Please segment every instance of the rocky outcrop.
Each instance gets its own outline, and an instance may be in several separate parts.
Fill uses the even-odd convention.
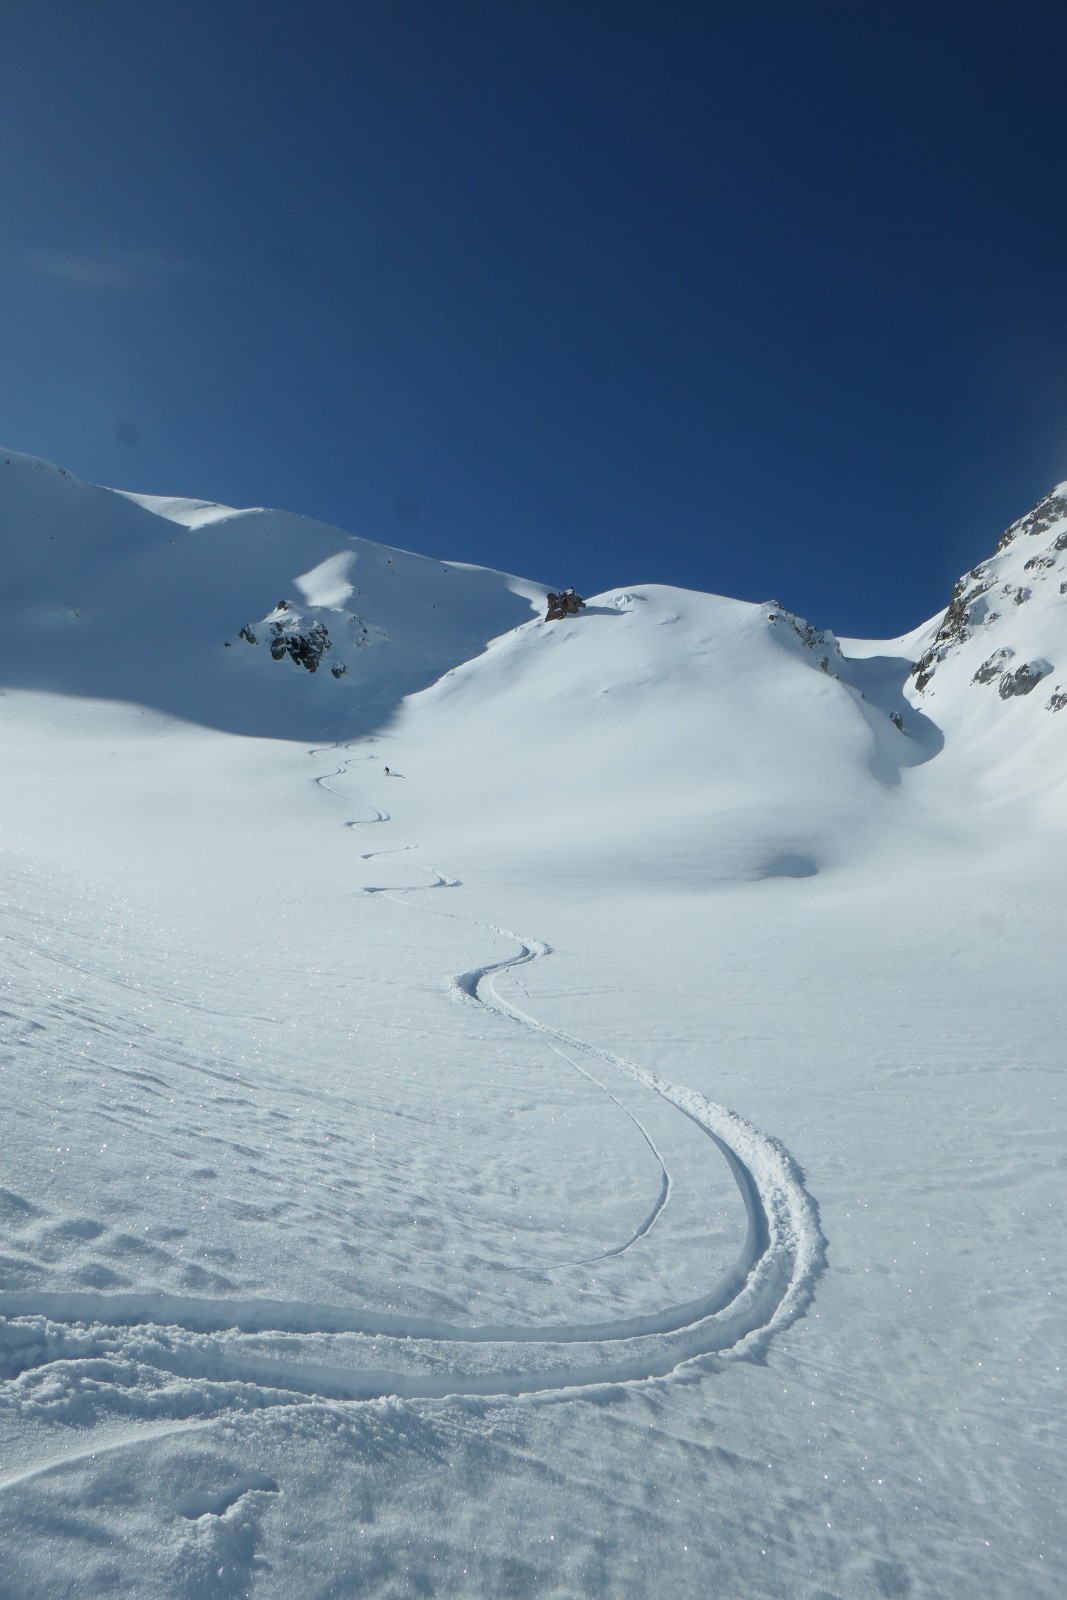
[[[954,585],[945,613],[911,671],[915,691],[922,695],[935,683],[947,688],[960,682],[960,669],[967,673],[964,683],[980,687],[996,684],[999,697],[1005,702],[1023,698],[1054,669],[1045,652],[1067,645],[1067,611],[1061,597],[1067,595],[1067,583],[1063,577],[1063,552],[1067,550],[1067,485],[1060,485],[1004,532],[993,555],[964,574]],[[936,676],[957,660],[945,678]]]
[[[1003,699],[1029,694],[1036,685],[1052,671],[1051,663],[1043,660],[1038,660],[1024,663],[1010,673],[1006,672],[1002,675],[998,688],[999,695]]]
[[[993,654],[977,669],[971,681],[975,683],[988,684],[1005,671],[1008,661],[1014,657],[1014,651],[1009,647],[1004,647]]]
[[[989,615],[989,607],[984,598],[991,586],[986,579],[986,567],[979,565],[957,580],[942,622],[930,647],[914,665],[912,672],[918,690],[923,690],[930,680],[938,663],[946,659],[953,646],[969,638],[974,627]]]
[[[1034,508],[1005,531],[996,548],[996,554],[1000,554],[1020,536],[1033,538],[1042,536],[1058,523],[1067,519],[1067,496],[1060,485],[1044,497]],[[1056,549],[1066,548],[1065,543],[1056,543]]]
[[[272,622],[271,627],[270,652],[273,659],[280,660],[287,655],[296,663],[310,672],[315,672],[322,657],[332,646],[327,628],[321,621],[315,620],[305,624],[298,618]]]
[[[570,615],[576,615],[586,606],[586,602],[571,586],[560,592],[548,592],[546,599],[546,620],[558,620]]]
[[[837,677],[836,667],[842,658],[840,644],[832,631],[820,629],[809,623],[803,618],[786,610],[777,600],[769,602],[766,621],[775,625],[782,623],[793,632],[803,645],[817,657],[820,669]]]
[[[268,645],[271,658],[279,662],[287,657],[310,673],[316,672],[322,659],[333,647],[326,624],[319,618],[305,616],[283,599],[259,624],[246,623],[239,631],[238,637],[252,645],[258,645],[261,632]],[[335,679],[343,676],[347,670],[344,661],[334,661],[331,670]]]

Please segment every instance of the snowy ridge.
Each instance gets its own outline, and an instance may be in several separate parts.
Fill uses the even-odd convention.
[[[12,451],[0,451],[0,555],[5,575],[5,628],[0,653],[0,684],[134,702],[237,733],[297,737],[381,725],[403,698],[484,649],[490,638],[528,618],[543,602],[542,586],[519,577],[406,552],[291,513],[262,507],[237,509],[193,499],[136,494],[85,484],[61,467]]]

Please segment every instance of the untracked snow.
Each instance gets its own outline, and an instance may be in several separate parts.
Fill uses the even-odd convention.
[[[772,599],[762,606],[645,583],[603,592],[580,615],[546,624],[539,583],[391,549],[285,513],[98,489],[43,461],[0,451],[4,626],[0,648],[0,971],[0,1596],[500,1596],[1051,1597],[1062,1592],[1063,996],[1067,692],[1067,499],[1055,490],[958,584],[945,613],[898,641],[840,641]]]

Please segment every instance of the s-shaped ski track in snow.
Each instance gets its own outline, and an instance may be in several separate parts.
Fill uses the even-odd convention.
[[[488,924],[477,924],[518,944],[515,955],[458,974],[449,982],[453,997],[533,1033],[607,1093],[606,1086],[572,1058],[580,1053],[625,1074],[681,1112],[713,1142],[729,1165],[747,1213],[747,1238],[735,1265],[701,1297],[628,1318],[531,1325],[456,1325],[434,1318],[293,1301],[241,1300],[155,1293],[0,1291],[0,1376],[8,1378],[58,1364],[91,1362],[98,1381],[109,1362],[121,1367],[126,1388],[130,1363],[207,1387],[242,1385],[242,1403],[271,1405],[305,1397],[360,1400],[393,1396],[415,1400],[468,1395],[518,1395],[656,1379],[699,1359],[750,1356],[804,1313],[825,1263],[826,1245],[815,1204],[789,1151],[734,1112],[589,1042],[541,1022],[501,997],[495,985],[500,973],[549,957],[547,945]],[[379,1358],[378,1344],[392,1340],[425,1353],[413,1369],[384,1370],[352,1361],[352,1355]],[[666,1165],[645,1129],[633,1118],[663,1170],[662,1195],[636,1236],[648,1231],[671,1191]],[[411,889],[382,885],[365,891],[409,904]],[[458,885],[429,866],[432,881],[424,890]],[[380,813],[346,825],[355,830],[390,819]],[[342,758],[342,766],[313,780],[321,788],[351,764]],[[493,1361],[507,1350],[525,1352],[524,1359]],[[353,1349],[353,1338],[373,1341],[374,1349]],[[207,1408],[226,1409],[222,1390]],[[605,1254],[620,1254],[632,1240]]]

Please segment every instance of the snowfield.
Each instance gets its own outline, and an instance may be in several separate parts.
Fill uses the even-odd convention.
[[[648,584],[605,592],[576,617],[545,624],[539,583],[408,554],[291,515],[98,489],[36,459],[0,451],[4,625],[0,656],[0,958],[0,1597],[705,1596],[794,1600],[1063,1594],[1064,986],[1067,813],[1067,485],[1052,493],[958,584],[945,613],[896,641],[838,640],[785,610]]]

